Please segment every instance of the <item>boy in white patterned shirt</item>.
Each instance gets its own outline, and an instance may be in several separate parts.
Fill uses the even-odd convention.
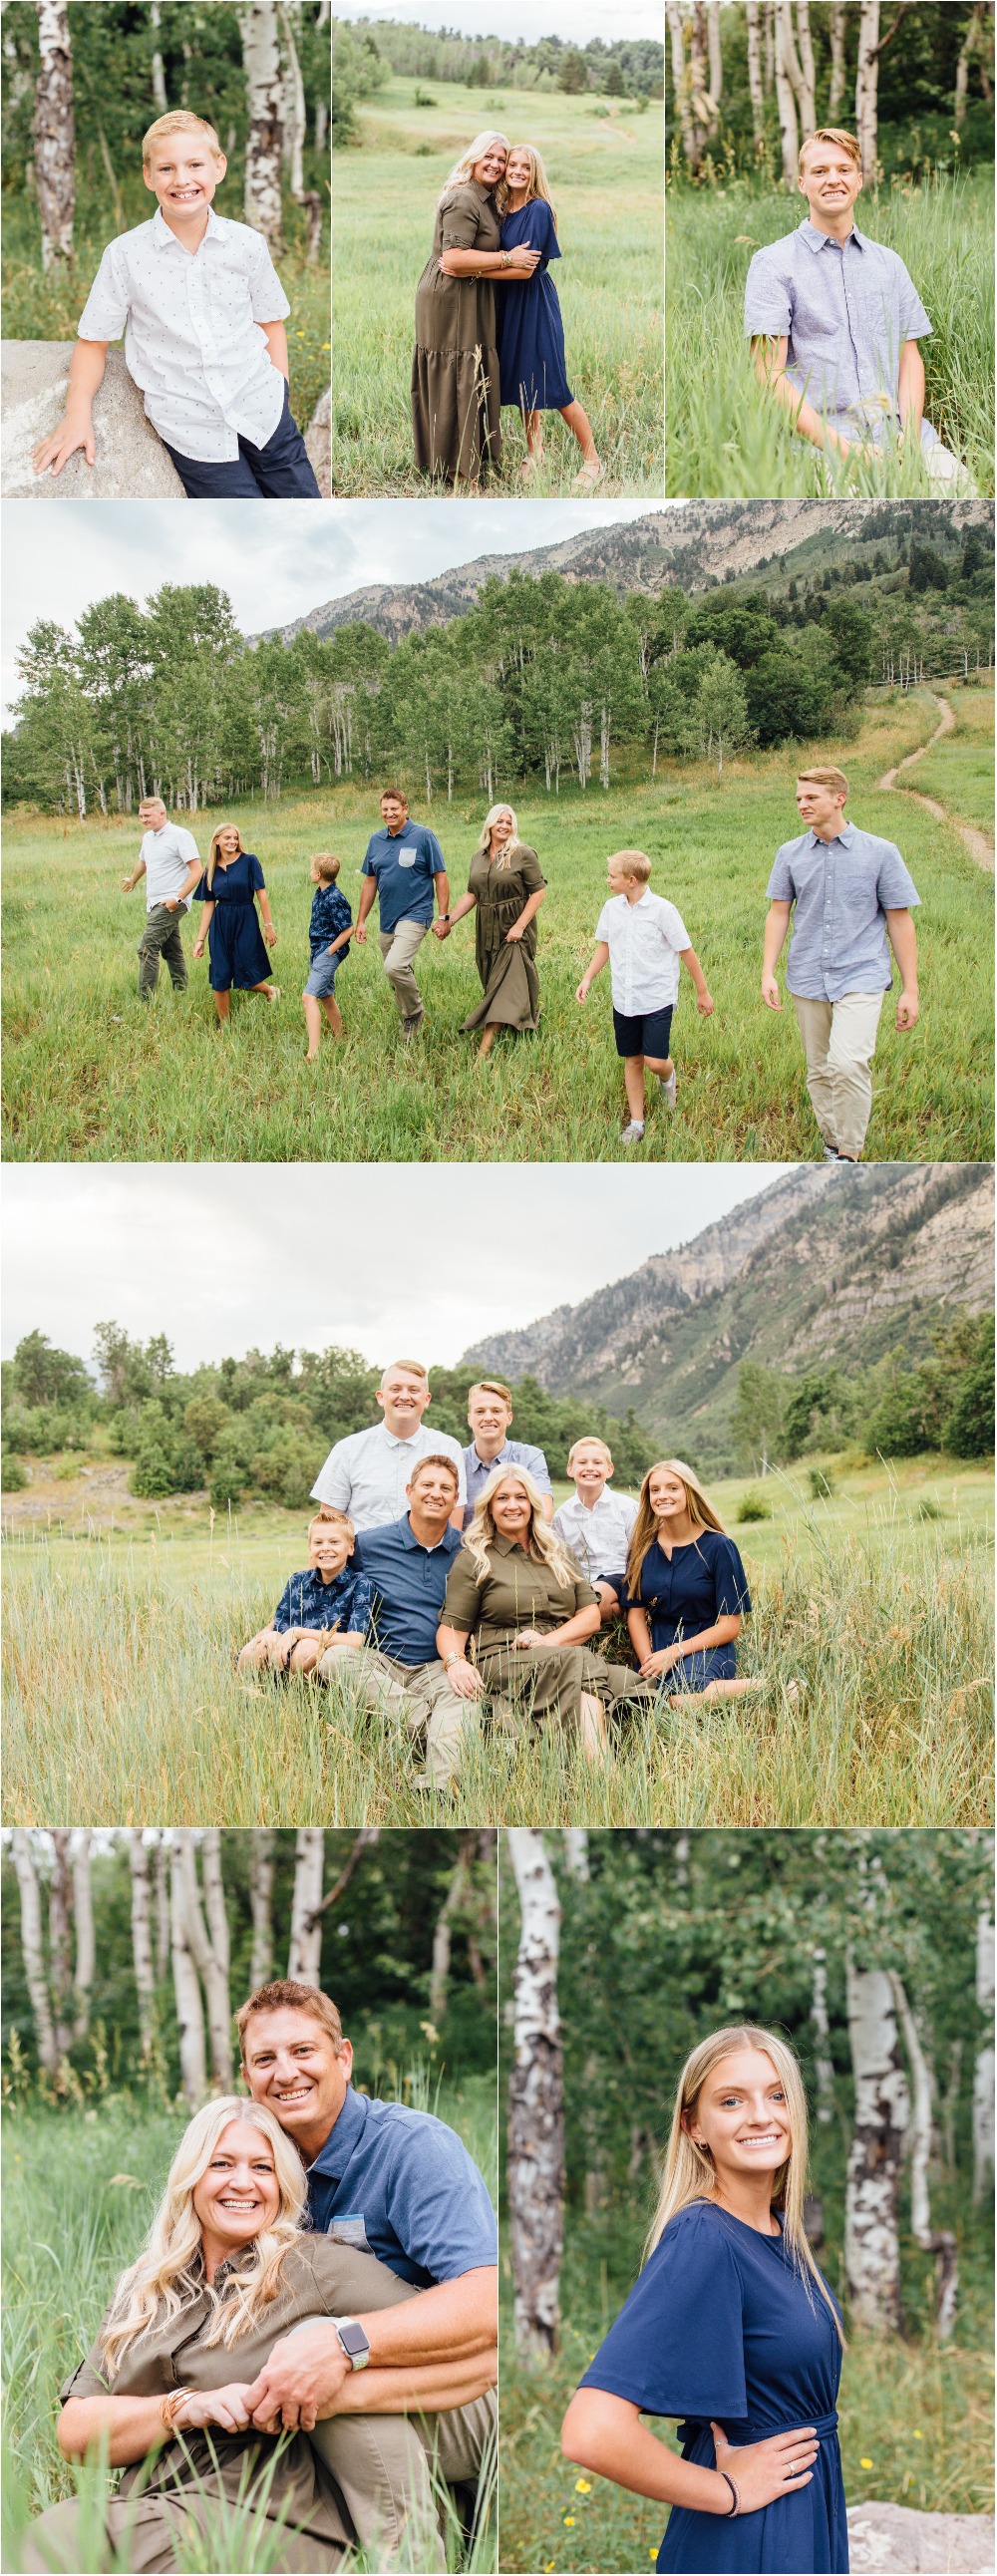
[[[709,1016],[715,1008],[700,964],[676,907],[650,891],[651,860],[643,853],[627,849],[608,858],[607,869],[610,894],[598,921],[593,959],[576,990],[576,1001],[584,1006],[593,980],[610,962],[616,1051],[623,1060],[629,1118],[621,1141],[636,1145],[644,1136],[645,1069],[658,1079],[667,1106],[675,1108],[677,1074],[670,1052],[671,1019],[678,996],[681,964],[685,965],[695,985],[699,1013]]]
[[[108,244],[80,321],[64,420],[33,454],[35,472],[58,474],[73,451],[82,448],[90,465],[96,460],[91,403],[104,377],[107,346],[125,331],[125,362],[144,395],[146,414],[168,451],[188,497],[322,497],[300,433],[288,409],[286,318],[290,310],[262,233],[214,214],[212,201],[228,167],[213,126],[186,110],[159,117],[143,137],[143,178],[159,204],[154,218]]]
[[[559,1507],[552,1526],[571,1549],[599,1596],[602,1626],[606,1626],[618,1615],[630,1541],[639,1506],[632,1497],[609,1493],[608,1485],[615,1468],[608,1445],[597,1436],[583,1436],[574,1442],[567,1459],[567,1473],[575,1483],[575,1495]]]

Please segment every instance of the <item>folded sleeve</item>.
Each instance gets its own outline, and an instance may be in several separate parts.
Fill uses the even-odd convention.
[[[552,1489],[549,1471],[544,1453],[538,1448],[531,1451],[529,1462],[530,1471],[541,1492],[551,1495]]]
[[[77,327],[77,334],[81,339],[102,342],[117,341],[124,333],[128,317],[130,299],[126,259],[119,242],[113,242],[105,251]]]
[[[253,254],[249,276],[250,293],[253,318],[260,323],[287,319],[291,308],[274,267],[266,241],[261,233],[253,238]]]
[[[292,1607],[292,1590],[296,1578],[292,1576],[286,1585],[274,1612],[271,1623],[274,1629],[281,1633],[285,1633],[291,1627],[293,1618]],[[295,1619],[292,1624],[299,1624]]]
[[[462,1550],[453,1562],[448,1576],[442,1618],[443,1623],[471,1632],[480,1618],[484,1587],[476,1573],[472,1559],[466,1550]]]
[[[348,1440],[336,1443],[324,1464],[311,1490],[313,1498],[331,1507],[348,1512],[352,1488],[352,1482]]]
[[[612,916],[612,904],[613,898],[602,908],[596,928],[595,935],[596,941],[609,945]]]
[[[553,209],[547,200],[538,198],[532,201],[529,209],[530,231],[530,246],[540,252],[545,266],[550,260],[562,257],[553,216]]]
[[[547,885],[536,853],[532,848],[524,847],[519,856],[518,865],[520,874],[528,896]]]
[[[458,188],[444,198],[441,210],[441,249],[476,247],[478,241],[481,209],[480,202],[470,188]]]
[[[784,844],[777,852],[766,889],[766,899],[792,902],[795,898],[796,890],[788,847]]]
[[[747,2413],[744,2366],[741,2286],[734,2257],[717,2215],[704,2204],[684,2210],[672,2220],[580,2384],[621,2397],[649,2414],[662,2417],[743,2420]]]
[[[714,1560],[714,1575],[716,1594],[716,1614],[718,1618],[727,1615],[745,1616],[750,1614],[752,1605],[743,1563],[736,1545],[724,1535],[717,1543]]]
[[[662,926],[667,943],[679,953],[689,948],[692,944],[681,916],[676,907],[668,903],[665,908],[662,918]]]
[[[884,911],[893,908],[912,908],[921,902],[913,881],[897,847],[888,843],[883,845],[883,852],[877,875],[877,893],[879,902]]]
[[[386,2197],[387,2217],[410,2263],[418,2264],[434,2283],[453,2280],[471,2270],[498,2265],[496,2218],[484,2179],[459,2137],[442,2122],[428,2118],[414,2132],[407,2129],[393,2161]]]
[[[898,256],[900,337],[902,341],[932,335],[933,328],[922,301],[902,260]]]
[[[202,902],[216,900],[208,886],[207,876],[205,871],[194,889],[191,898],[192,902]]]
[[[744,329],[747,336],[759,335],[781,337],[789,333],[792,320],[792,307],[788,284],[780,277],[769,248],[755,252],[749,266],[745,287],[744,306]]]
[[[377,877],[377,865],[371,846],[369,845],[361,865],[361,875]]]
[[[353,1585],[351,1602],[340,1624],[344,1630],[358,1632],[368,1639],[374,1634],[376,1596],[375,1587],[367,1577],[358,1576]]]
[[[250,855],[248,873],[250,886],[254,892],[265,890],[265,879],[261,863],[255,855]]]
[[[99,2335],[87,2355],[69,2375],[59,2389],[59,2403],[63,2405],[71,2398],[86,2398],[111,2394]],[[109,2307],[102,2320],[101,2335],[107,2325],[110,2313]]]

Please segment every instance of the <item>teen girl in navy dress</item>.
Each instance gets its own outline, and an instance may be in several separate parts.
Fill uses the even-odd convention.
[[[848,2538],[836,2413],[843,2347],[840,2313],[809,2249],[802,2217],[807,2160],[806,2103],[799,2067],[788,2045],[763,2029],[742,2026],[719,2030],[693,2050],[680,2080],[660,2197],[641,2275],[570,2405],[562,2429],[562,2450],[572,2462],[672,2508],[656,2568],[717,2576],[837,2576],[848,2569]],[[681,2418],[679,2459],[641,2421],[642,2414]]]
[[[257,857],[246,851],[237,826],[221,827],[212,837],[206,869],[191,899],[206,904],[201,929],[193,950],[194,958],[201,958],[207,940],[209,952],[209,982],[214,993],[217,1018],[222,1025],[229,1020],[231,988],[262,992],[272,1003],[279,999],[279,988],[269,980],[269,964],[255,909],[258,894],[267,945],[274,948],[277,936],[270,913],[262,867]]]
[[[542,412],[557,410],[582,449],[583,463],[575,486],[588,489],[599,481],[603,472],[589,421],[581,404],[573,397],[567,380],[563,324],[557,292],[548,265],[560,256],[556,222],[543,164],[533,147],[523,145],[509,150],[505,172],[506,207],[501,219],[502,252],[532,251],[540,256],[531,278],[508,283],[496,309],[501,405],[518,407],[523,416],[528,452],[522,475],[530,480],[544,460]]]
[[[692,1470],[681,1460],[657,1462],[644,1478],[628,1554],[625,1601],[628,1627],[643,1679],[654,1680],[669,1699],[691,1693],[711,1702],[764,1688],[761,1679],[737,1679],[735,1642],[751,1604],[743,1562]]]

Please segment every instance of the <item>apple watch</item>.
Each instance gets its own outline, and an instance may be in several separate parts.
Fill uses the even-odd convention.
[[[364,2369],[370,2361],[370,2347],[369,2340],[362,2326],[354,2319],[348,2316],[333,2318],[333,2322],[343,2349],[354,2371]]]

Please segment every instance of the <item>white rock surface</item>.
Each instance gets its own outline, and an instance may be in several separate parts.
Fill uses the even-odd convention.
[[[93,406],[97,459],[91,469],[80,451],[72,456],[58,475],[35,475],[31,462],[33,448],[55,428],[64,411],[73,343],[7,340],[2,344],[2,457],[0,461],[0,492],[5,498],[100,499],[187,498],[168,453],[143,413],[141,394],[128,375],[121,349],[109,348],[105,377]]]
[[[852,2576],[993,2576],[995,2561],[995,2525],[993,2517],[922,2512],[891,2503],[869,2502],[848,2509],[849,2552]]]

